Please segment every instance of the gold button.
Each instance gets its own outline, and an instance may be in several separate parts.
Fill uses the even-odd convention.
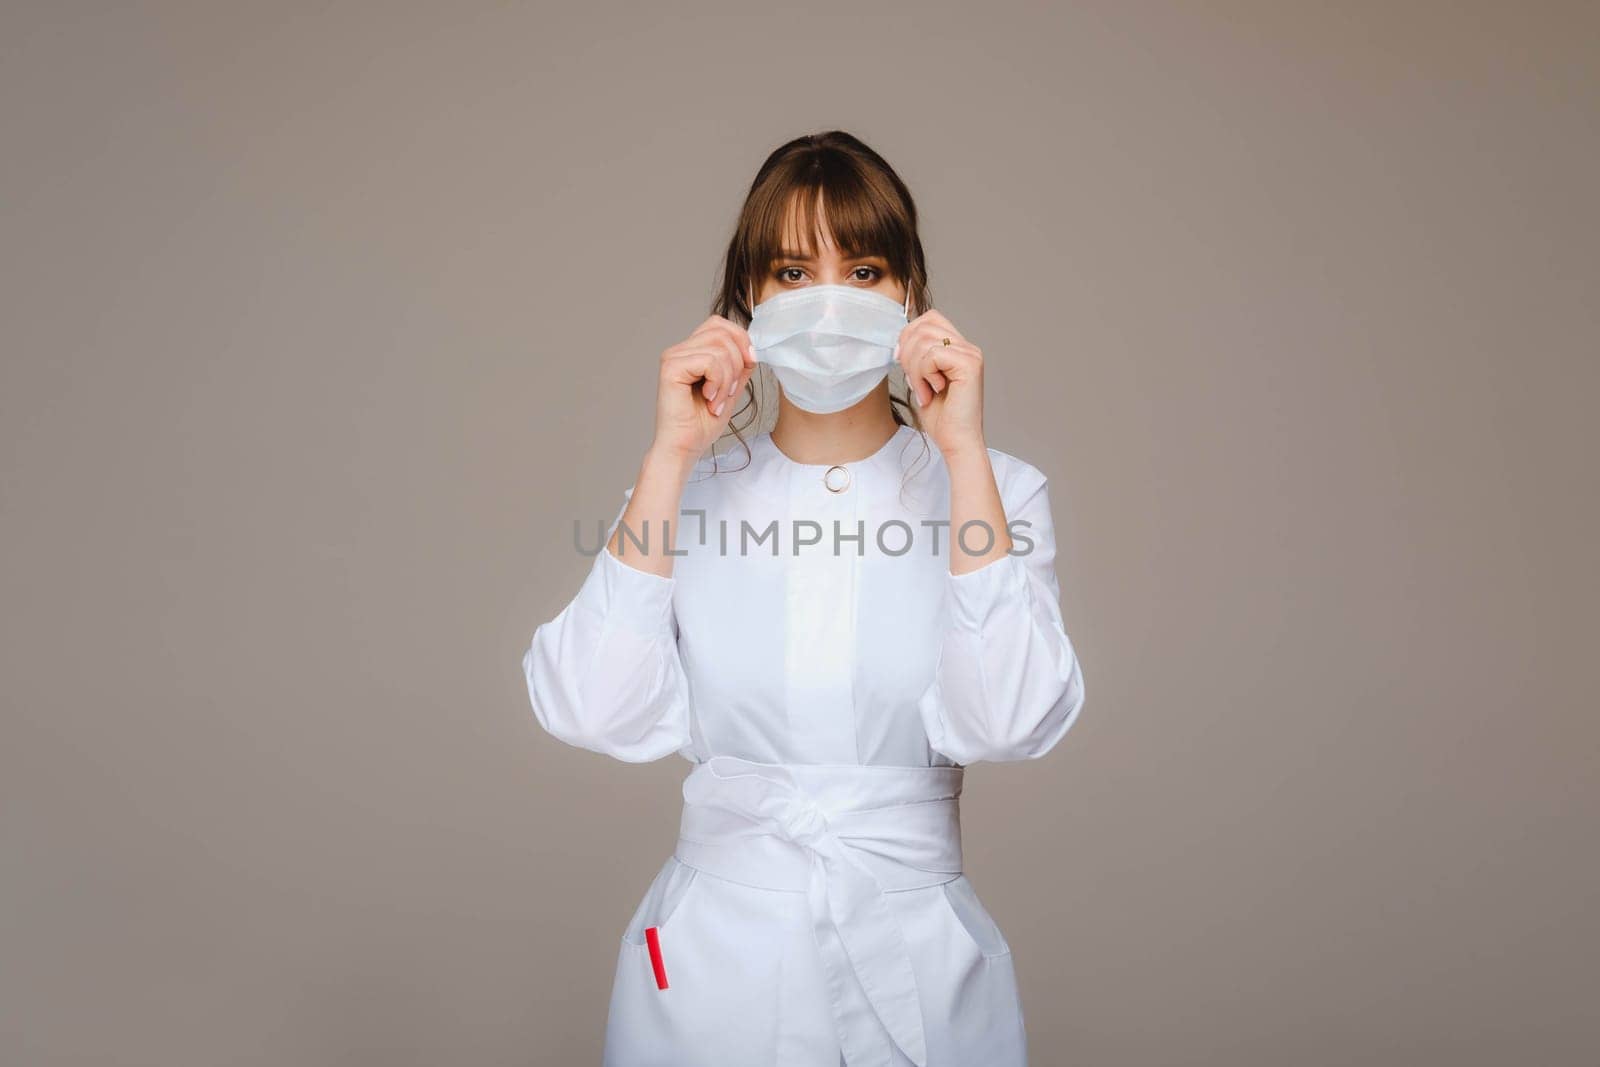
[[[849,487],[851,480],[850,472],[846,467],[836,464],[827,470],[823,479],[825,486],[832,492],[837,494],[843,492]]]

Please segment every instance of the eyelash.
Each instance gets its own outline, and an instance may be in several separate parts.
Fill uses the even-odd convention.
[[[781,282],[788,282],[792,280],[783,276],[790,271],[803,271],[803,268],[795,267],[784,267],[774,272],[774,277]],[[875,282],[881,278],[884,272],[875,267],[865,266],[856,267],[852,274],[863,270],[870,271],[873,276],[871,280]]]

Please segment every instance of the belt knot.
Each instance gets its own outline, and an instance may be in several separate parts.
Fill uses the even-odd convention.
[[[928,1064],[927,1037],[911,950],[888,897],[886,881],[901,889],[939,885],[961,872],[961,856],[956,801],[961,781],[960,768],[894,768],[848,765],[792,765],[764,763],[717,755],[695,767],[683,784],[684,808],[677,854],[693,866],[752,885],[804,891],[844,1061],[853,1067],[889,1067],[893,1063]]]
[[[802,794],[798,794],[789,799],[779,821],[785,836],[794,843],[809,848],[814,848],[832,832],[825,813],[814,801]]]

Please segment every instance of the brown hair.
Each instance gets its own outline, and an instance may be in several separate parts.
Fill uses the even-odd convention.
[[[835,130],[797,137],[773,151],[759,169],[748,192],[724,260],[721,280],[710,312],[747,326],[752,318],[747,294],[781,253],[784,225],[793,210],[797,219],[811,219],[811,248],[820,247],[824,219],[837,247],[848,256],[882,255],[890,271],[909,291],[911,317],[921,314],[930,304],[924,252],[917,230],[917,209],[908,187],[877,152],[846,131]],[[757,424],[761,413],[752,378],[727,430],[749,451],[741,432]],[[908,390],[901,397],[890,389],[891,410],[897,423],[922,429]]]

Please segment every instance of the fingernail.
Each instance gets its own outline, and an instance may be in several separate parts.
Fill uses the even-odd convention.
[[[725,397],[721,402],[717,403],[712,409],[714,414],[720,417],[727,402]]]

